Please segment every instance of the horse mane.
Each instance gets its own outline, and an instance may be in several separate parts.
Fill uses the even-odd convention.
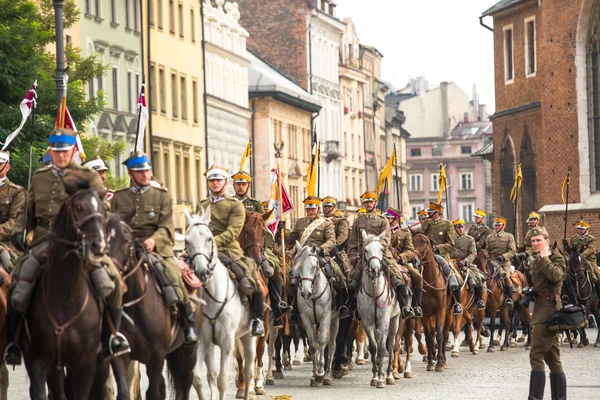
[[[121,215],[117,214],[113,214],[109,220],[107,224],[107,228],[110,240],[109,255],[111,257],[115,257],[120,249],[127,240],[127,236],[123,229]]]
[[[294,262],[293,272],[297,271],[300,265],[303,265],[308,258],[313,254],[316,252],[315,246],[313,245],[308,245],[303,247],[301,251],[296,255]]]
[[[259,213],[246,210],[246,219],[245,224],[247,225],[251,225],[253,226],[257,224],[265,228],[266,230],[266,224],[262,217],[262,214]]]
[[[381,243],[380,239],[379,241],[378,239],[378,235],[367,234],[367,236],[363,244],[363,249],[368,245],[374,242],[378,242]]]
[[[66,193],[70,196],[81,190],[91,189],[90,182],[86,177],[84,173],[77,171],[72,171],[72,170],[62,178]]]

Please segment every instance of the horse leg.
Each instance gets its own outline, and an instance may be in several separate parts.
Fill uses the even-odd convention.
[[[30,400],[47,400],[46,391],[46,378],[50,371],[46,369],[42,362],[39,360],[35,360],[31,362],[27,362],[27,358],[25,358],[26,367],[30,382]],[[60,399],[61,400],[66,399],[66,397],[58,397],[57,396],[64,396],[64,389],[63,393],[59,392],[55,396],[56,400]]]
[[[400,317],[397,315],[390,320],[386,341],[387,341],[386,346],[389,355],[388,360],[388,365],[386,373],[386,384],[390,385],[394,385],[395,381],[393,373],[393,364],[396,357],[400,358],[400,354],[396,355],[394,351],[395,347]]]
[[[495,350],[494,340],[494,336],[496,325],[496,311],[498,310],[494,307],[490,309],[490,327],[489,325],[490,333],[490,339],[487,352],[494,352]]]
[[[0,368],[0,400],[7,400],[8,398],[9,377],[9,373],[7,368],[4,362],[0,361],[2,364]]]
[[[294,349],[294,357],[292,363],[292,365],[297,366],[301,365],[302,361],[302,354],[300,351],[300,337],[299,330],[296,326],[292,330],[292,336],[290,339],[289,337],[290,343],[289,347],[290,353],[291,356],[291,342],[293,339]],[[306,344],[304,347],[304,351],[308,350],[307,349]]]
[[[437,318],[436,329],[436,336],[435,338],[437,342],[437,363],[435,369],[437,372],[441,372],[445,367],[446,358],[445,357],[445,340],[446,334],[450,324],[444,322],[449,322],[447,317],[445,315],[445,308],[441,308],[438,312]],[[452,312],[449,313],[450,321],[452,316]]]
[[[331,323],[329,330],[329,333],[325,335],[325,339],[328,340],[327,349],[328,347],[328,355],[325,361],[325,378],[323,382],[324,386],[331,386],[333,381],[332,372],[333,360],[334,356],[338,353],[337,345],[337,341],[339,334],[339,324],[340,320],[336,316]],[[343,352],[343,345],[342,347],[342,354]]]
[[[356,336],[357,350],[356,365],[365,365],[366,363],[364,353],[365,355],[366,332],[362,323],[358,323],[356,330]]]
[[[423,327],[421,319],[420,319],[415,322],[414,335],[417,341],[419,354],[426,356],[427,354],[427,347],[425,342],[424,344],[422,340],[423,338],[422,331]]]
[[[346,365],[348,370],[352,370],[354,367],[353,357],[353,353],[354,349],[353,350],[354,343],[356,336],[356,330],[357,322],[353,316],[351,324],[348,331],[348,336],[345,343],[346,349],[345,348]]]
[[[291,346],[292,338],[284,335],[282,338],[283,342],[282,363],[284,370],[290,370],[292,369],[291,360]]]
[[[279,337],[279,330],[274,328],[275,327],[270,327],[270,333],[268,339],[267,354],[268,352],[268,361],[266,377],[265,384],[268,385],[275,385],[273,374],[274,360],[275,354],[275,345],[276,341]]]
[[[200,400],[205,400],[205,398],[202,389],[202,368],[206,357],[214,358],[214,354],[207,354],[206,347],[204,343],[200,340],[197,345],[196,356],[196,362],[193,369],[193,377],[192,384]]]
[[[337,334],[335,338],[336,342],[335,353],[333,367],[333,378],[337,379],[341,379],[344,374],[344,370],[343,365],[346,364],[346,343],[351,322],[351,318],[346,318],[339,321],[339,329]],[[346,374],[347,372],[347,366],[346,368]]]
[[[577,347],[579,348],[583,348],[588,345],[589,345],[589,340],[587,337],[587,336],[586,332],[584,328],[579,328],[578,330],[580,334],[581,337],[580,342]]]
[[[146,392],[146,400],[162,400],[166,398],[166,384],[162,372],[165,361],[165,355],[160,353],[154,353],[146,365],[146,372],[149,386]]]
[[[244,360],[254,360],[256,356],[256,342],[250,332],[240,339],[242,341]],[[223,357],[221,360],[221,372],[219,376],[219,386],[224,385],[225,388],[227,384],[227,373],[226,369],[227,363],[227,359],[223,360]],[[254,371],[254,362],[246,361],[244,365],[243,372],[246,382],[249,382],[253,375]],[[248,400],[250,397],[250,388],[247,384],[244,394],[244,400]],[[223,382],[221,382],[221,374],[225,377]],[[224,389],[221,395],[224,400]],[[262,368],[260,370],[262,373]]]
[[[523,326],[523,333],[526,335],[525,350],[530,350],[531,348],[531,318],[529,312],[529,307],[524,307],[523,310],[522,322]]]
[[[370,385],[373,386],[377,386],[377,358],[376,360],[377,354],[377,341],[375,340],[375,336],[374,327],[370,326],[366,328],[363,323],[363,328],[364,328],[368,341],[369,339],[368,348],[369,352],[371,356],[372,368],[372,377]]]
[[[381,324],[379,329],[379,333],[378,338],[376,334],[377,346],[377,388],[385,388],[386,375],[383,369],[384,360],[387,350],[387,342],[390,322],[388,314],[386,319],[386,313],[382,311],[382,319]],[[393,357],[393,352],[389,352],[389,358],[392,359]]]
[[[268,335],[265,335],[265,337],[262,337],[257,340],[256,353],[254,369],[254,390],[256,395],[262,395],[266,394],[264,386],[263,363],[263,358],[265,350],[265,344],[267,343]]]
[[[425,338],[427,349],[426,355],[427,361],[427,371],[434,371],[435,344],[434,341],[434,332],[432,327],[430,326],[431,322],[428,322],[426,326],[424,326],[424,330]]]
[[[405,322],[405,327],[404,338],[407,351],[406,352],[406,363],[404,369],[404,378],[413,378],[412,368],[411,357],[413,342],[413,333],[415,325],[415,319],[411,319]]]
[[[275,346],[275,368],[274,379],[283,379],[284,377],[282,370],[283,369],[282,362],[282,351],[286,351],[284,349],[285,343],[288,337],[283,334],[283,331],[281,331],[279,336],[276,338],[274,346]]]
[[[52,400],[67,400],[68,398],[66,394],[65,387],[65,377],[63,369],[58,370],[53,368],[47,380],[48,387]],[[102,399],[102,397],[99,398]]]
[[[403,330],[402,326],[406,326],[404,319],[400,324],[400,328],[395,336],[393,354],[393,368],[392,375],[395,380],[400,379],[400,375],[403,370],[402,362],[401,357],[401,350]]]
[[[238,399],[243,398],[246,387],[250,387],[250,382],[246,380],[243,371],[244,363],[244,359],[243,354],[235,345],[234,356],[235,356],[237,373],[236,382],[237,392],[235,398]]]
[[[80,361],[78,369],[73,369],[69,372],[72,374],[72,380],[73,384],[72,387],[73,391],[72,393],[73,399],[87,399],[89,398],[97,368],[96,354],[94,354]]]
[[[504,307],[506,308],[502,309],[501,316],[501,322],[502,320],[505,326],[505,332],[503,344],[500,350],[503,351],[507,351],[509,346],[509,339],[511,328],[511,321],[508,308]]]
[[[460,330],[463,322],[463,316],[464,315],[465,325],[471,327],[472,323],[471,319],[467,315],[467,310],[464,310],[464,314],[460,315],[457,315],[452,318],[454,320],[452,326],[451,325],[453,336],[453,342],[451,348],[451,357],[455,358],[459,357],[460,351],[459,346],[460,342],[459,338],[460,334]],[[471,329],[468,329],[469,333],[471,333]],[[462,298],[465,299],[466,295]]]
[[[317,383],[323,383],[325,376],[325,349],[327,345],[327,337],[329,333],[331,317],[326,313],[324,317],[319,330],[316,336],[316,340],[317,354],[312,354],[317,361],[317,370],[316,377]]]
[[[112,371],[117,384],[117,400],[129,400],[132,398],[130,396],[126,370],[125,361],[122,357],[115,357],[110,362],[110,366],[112,367]],[[109,375],[109,380],[112,387],[112,381]]]
[[[129,395],[131,399],[136,400],[142,400],[140,384],[141,378],[140,363],[137,361],[131,360],[126,363],[126,376],[127,382],[129,386]]]

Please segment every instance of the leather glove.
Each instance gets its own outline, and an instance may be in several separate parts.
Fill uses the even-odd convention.
[[[457,261],[457,266],[461,268],[467,267],[466,266],[466,262],[463,260],[459,260],[461,261]]]
[[[320,256],[324,256],[324,251],[322,247],[318,247],[317,250],[317,254]]]
[[[280,229],[285,229],[286,225],[285,220],[280,220],[277,225],[277,228]]]
[[[524,259],[529,255],[526,252],[522,252],[517,255],[520,259]]]
[[[567,239],[563,239],[562,242],[563,247],[568,247],[569,245],[569,241]]]
[[[23,232],[16,232],[11,236],[11,240],[16,249],[20,251],[26,251],[26,247],[24,243],[24,236]]]
[[[500,255],[502,256],[498,256],[497,255],[496,260],[500,262],[506,261],[505,260],[504,256]]]
[[[433,251],[435,254],[439,254],[439,250],[437,246],[433,246]]]
[[[406,262],[414,265],[418,264],[417,263],[417,260],[414,258],[411,259]]]

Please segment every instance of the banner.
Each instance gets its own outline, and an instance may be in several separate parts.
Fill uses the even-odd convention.
[[[36,93],[37,82],[37,78],[21,103],[19,107],[22,115],[22,119],[18,128],[9,135],[7,137],[5,141],[1,150],[4,151],[14,139],[22,129],[25,123],[32,111],[35,106],[36,108],[37,91]]]
[[[277,169],[271,169],[271,188],[268,209],[273,209],[274,211],[271,216],[266,222],[269,231],[274,238],[277,228],[277,223],[281,220],[280,207],[282,210],[282,214],[292,211],[294,208],[293,204],[283,181],[281,179],[282,189],[282,195],[283,201],[281,201],[282,208],[280,206],[278,180],[278,173]]]
[[[517,196],[522,184],[523,177],[522,175],[521,164],[520,162],[517,166],[516,174],[514,184],[510,194],[510,199],[514,204],[517,199]]]
[[[389,191],[391,187],[393,167],[397,167],[397,161],[396,150],[393,151],[387,163],[382,170],[379,176],[376,192],[379,195],[383,189],[387,179],[387,187]]]
[[[243,169],[247,158],[252,157],[252,144],[253,143],[249,142],[248,143],[243,154],[240,162],[240,166],[238,171],[242,171]]]
[[[447,178],[445,166],[441,162],[440,165],[440,171],[438,179],[438,186],[439,184],[438,192],[437,203],[440,204],[443,196],[444,190],[446,189],[447,185]]]
[[[78,133],[77,129],[66,104],[67,100],[66,95],[62,101],[57,116],[55,124],[55,128],[63,128],[72,130]],[[84,152],[83,146],[81,142],[80,135],[77,133],[76,137],[76,141],[75,152],[73,157],[73,161],[79,164],[83,164],[86,160],[86,156]]]
[[[149,119],[149,115],[146,103],[145,95],[144,93],[145,83],[142,83],[138,99],[137,107],[138,109],[138,125],[136,134],[136,138],[135,151],[144,151],[145,130],[147,123]]]

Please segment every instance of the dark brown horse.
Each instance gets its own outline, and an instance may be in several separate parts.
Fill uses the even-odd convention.
[[[424,290],[422,301],[423,316],[421,320],[425,333],[427,349],[428,371],[443,371],[446,361],[445,352],[444,326],[446,319],[447,289],[447,282],[441,269],[436,262],[429,237],[417,232],[413,237],[413,243],[421,265],[423,278]],[[434,367],[434,360],[437,355],[437,363]]]
[[[188,399],[193,377],[192,370],[196,362],[196,347],[180,348],[183,338],[178,317],[174,317],[170,308],[166,306],[154,275],[148,271],[146,250],[135,242],[130,227],[115,216],[108,222],[110,255],[121,271],[128,289],[123,298],[124,311],[131,319],[124,321],[121,331],[127,338],[131,347],[131,353],[114,360],[112,364],[119,388],[119,400],[128,398],[129,386],[126,375],[131,360],[135,360],[146,365],[146,371],[149,385],[146,394],[146,399],[166,399],[166,385],[162,372],[166,358],[177,399]],[[196,311],[196,330],[199,331],[201,320],[201,305]]]
[[[71,173],[64,178],[65,191],[69,196],[58,212],[48,239],[48,262],[43,268],[26,317],[26,324],[31,336],[22,333],[20,341],[28,374],[30,378],[30,399],[46,400],[46,382],[55,399],[91,399],[91,390],[97,367],[97,351],[100,343],[101,313],[88,284],[91,264],[97,267],[105,248],[105,221],[106,209],[102,201],[104,193],[97,194],[89,187],[89,183],[76,173]],[[69,384],[65,386],[64,367],[69,371]]]
[[[0,354],[4,354],[4,351],[7,344],[7,326],[6,322],[8,301],[8,287],[11,282],[11,277],[4,269],[0,267],[0,350]],[[5,366],[3,360],[0,360],[0,399],[7,399],[8,393],[8,371]]]

